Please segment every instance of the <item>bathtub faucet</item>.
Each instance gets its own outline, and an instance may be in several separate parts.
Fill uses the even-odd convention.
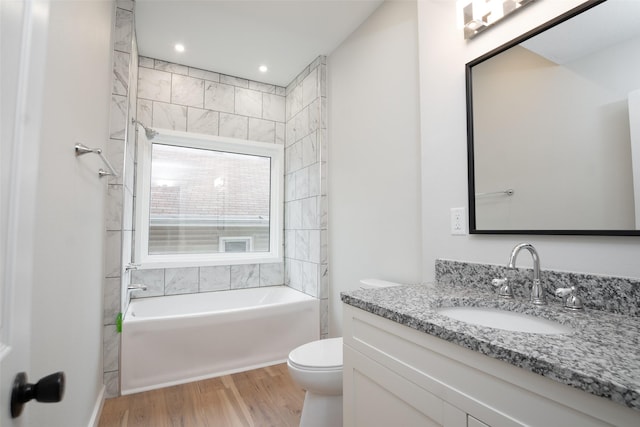
[[[137,291],[146,291],[148,288],[148,286],[144,284],[129,284],[127,287],[127,292],[126,305],[124,308],[125,312],[127,310],[131,299],[132,292]]]

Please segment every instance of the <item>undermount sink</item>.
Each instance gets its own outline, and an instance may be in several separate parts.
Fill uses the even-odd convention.
[[[471,324],[498,329],[520,332],[544,334],[559,334],[568,333],[574,331],[571,327],[546,319],[521,313],[497,309],[495,308],[471,307],[462,306],[464,307],[447,307],[436,309],[437,313],[453,319]]]

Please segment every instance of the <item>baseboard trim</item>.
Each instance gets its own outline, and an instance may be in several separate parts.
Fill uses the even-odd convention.
[[[104,385],[102,385],[95,404],[93,412],[88,424],[88,427],[98,427],[103,406],[105,398],[105,391],[106,389]]]

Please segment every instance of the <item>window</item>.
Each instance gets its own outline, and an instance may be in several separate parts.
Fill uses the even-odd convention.
[[[253,245],[253,237],[222,237],[221,235],[220,239],[219,250],[222,252],[251,252]]]
[[[140,135],[137,172],[136,235],[136,261],[144,266],[154,265],[159,267],[274,262],[279,261],[281,256],[282,216],[283,148],[279,145],[169,131],[163,131],[150,142]]]

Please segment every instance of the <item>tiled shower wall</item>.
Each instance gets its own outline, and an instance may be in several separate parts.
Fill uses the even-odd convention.
[[[321,323],[321,336],[326,338],[328,331],[328,316],[327,197],[326,175],[327,143],[326,110],[326,57],[320,56],[301,72],[286,90],[285,197],[285,284],[320,299]]]
[[[284,145],[285,137],[285,88],[140,56],[139,65],[137,116],[139,121],[152,128],[167,129],[236,138]],[[132,283],[145,283],[149,290],[133,292],[132,297],[143,297],[204,292],[264,286],[282,285],[284,281],[284,270],[283,263],[258,264],[138,270],[131,273]]]
[[[106,152],[107,157],[118,173],[119,177],[109,177],[105,221],[106,235],[105,276],[103,286],[104,298],[103,321],[103,371],[107,397],[117,396],[119,392],[119,349],[120,337],[116,330],[116,317],[120,310],[122,285],[128,278],[123,276],[123,266],[130,262],[131,257],[133,197],[134,186],[133,175],[129,172],[133,169],[135,146],[135,130],[129,118],[135,113],[138,68],[137,70],[138,54],[134,31],[133,0],[119,0],[116,5],[116,16],[114,32],[113,79],[110,118],[110,137]]]

